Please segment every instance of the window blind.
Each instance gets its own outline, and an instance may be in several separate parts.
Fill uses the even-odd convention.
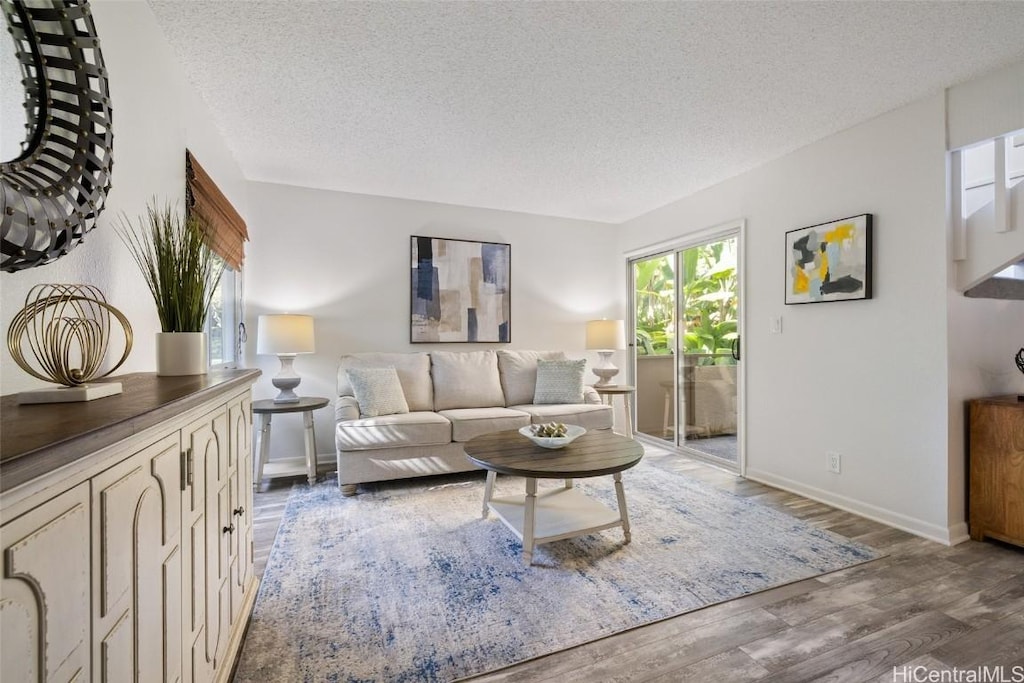
[[[249,239],[245,222],[216,184],[197,161],[190,151],[186,150],[186,196],[188,211],[193,212],[206,222],[208,231],[206,237],[208,245],[216,253],[234,270],[240,270],[244,260],[244,243]]]

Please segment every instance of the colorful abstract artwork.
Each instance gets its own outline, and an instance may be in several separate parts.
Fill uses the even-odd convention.
[[[785,304],[799,304],[847,300],[870,299],[872,295],[872,214],[856,216],[786,232],[786,281]]]
[[[452,342],[510,342],[510,244],[411,236],[411,316],[410,339],[411,343]]]

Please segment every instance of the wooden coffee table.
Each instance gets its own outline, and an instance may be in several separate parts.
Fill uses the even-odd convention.
[[[488,471],[483,504],[483,518],[492,510],[522,541],[524,565],[532,564],[534,547],[538,544],[592,533],[617,526],[622,526],[626,544],[631,537],[621,472],[636,465],[645,453],[638,442],[606,430],[588,432],[564,448],[555,450],[540,448],[516,430],[487,434],[470,440],[463,448],[473,463]],[[613,475],[618,510],[614,510],[574,488],[572,479]],[[492,497],[496,473],[526,477],[525,496]],[[537,479],[563,479],[565,487],[537,493]]]

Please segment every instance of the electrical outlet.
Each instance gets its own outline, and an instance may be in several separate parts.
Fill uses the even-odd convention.
[[[837,474],[841,474],[841,455],[837,452],[826,452],[827,462],[827,467],[828,471]]]

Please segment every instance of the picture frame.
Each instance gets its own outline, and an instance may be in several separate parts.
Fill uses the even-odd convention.
[[[410,343],[509,343],[511,339],[511,244],[413,235],[411,239],[410,330]]]
[[[872,299],[873,251],[873,215],[866,213],[793,230],[786,232],[785,305]]]

